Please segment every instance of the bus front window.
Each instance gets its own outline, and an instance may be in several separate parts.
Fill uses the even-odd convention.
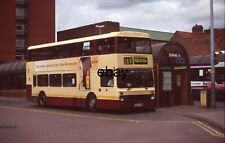
[[[118,88],[134,88],[149,87],[153,87],[154,85],[153,73],[152,70],[148,70],[144,69],[143,70],[137,69],[129,69],[127,74],[125,78],[124,78],[121,76],[120,75],[117,79],[117,82]]]
[[[147,52],[147,54],[151,53],[150,47],[150,43],[149,39],[137,38],[131,38],[122,37],[118,38],[118,52],[121,53],[142,53],[146,54]]]

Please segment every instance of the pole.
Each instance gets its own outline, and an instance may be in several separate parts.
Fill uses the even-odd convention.
[[[215,88],[215,70],[214,55],[214,50],[215,52],[214,45],[214,24],[213,9],[213,0],[210,0],[210,55],[211,71],[211,108],[216,108],[216,103]]]

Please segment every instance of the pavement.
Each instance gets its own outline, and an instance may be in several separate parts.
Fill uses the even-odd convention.
[[[224,117],[225,112],[224,108],[225,102],[217,102],[216,104],[216,108],[201,107],[199,101],[195,101],[194,104],[195,105],[184,105],[168,107],[159,108],[159,110],[163,110],[163,112],[168,112],[176,114],[179,114],[186,117],[201,121],[206,123],[214,127],[215,128],[220,130],[224,132],[225,130],[225,115]]]
[[[224,102],[218,102],[216,103],[216,107],[215,109],[206,107],[201,107],[199,102],[195,102],[193,107],[196,108],[188,117],[190,117],[204,122],[207,123],[224,132],[225,130],[225,117]]]

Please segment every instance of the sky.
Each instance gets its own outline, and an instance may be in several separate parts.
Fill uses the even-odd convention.
[[[210,0],[56,0],[56,30],[58,31],[82,26],[104,21],[112,21],[119,22],[120,26],[127,27],[160,31],[169,32],[175,32],[176,30],[183,31],[191,31],[192,27],[196,24],[203,25],[203,29],[209,29],[210,25]],[[225,0],[214,0],[213,4],[214,8],[214,28],[224,28],[225,22],[224,24],[225,6]]]

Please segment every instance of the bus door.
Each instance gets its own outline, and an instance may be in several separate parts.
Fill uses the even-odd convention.
[[[90,57],[81,57],[80,60],[80,65],[81,69],[79,81],[80,85],[80,90],[89,90],[90,88],[90,75],[91,61]]]

